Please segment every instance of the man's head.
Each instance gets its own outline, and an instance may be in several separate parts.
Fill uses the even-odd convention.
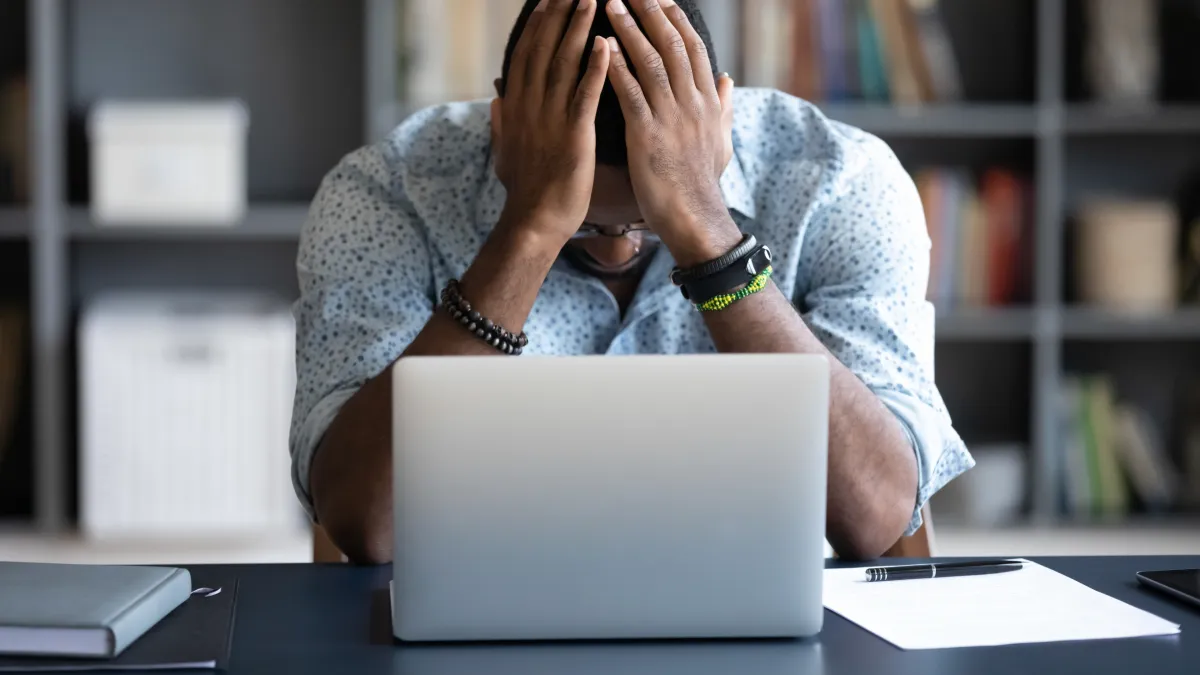
[[[596,123],[597,143],[597,164],[622,168],[627,167],[627,155],[625,141],[625,124],[620,105],[611,84],[606,83],[598,108]],[[497,83],[498,95],[504,96],[503,84],[507,79],[514,49],[531,15],[539,0],[526,0],[522,10],[517,18],[506,47],[501,78]],[[677,4],[687,16],[690,22],[707,46],[714,75],[718,74],[718,64],[709,31],[698,8],[697,0],[677,0]],[[603,9],[606,0],[598,0],[600,5],[588,41],[589,46],[597,35],[607,38],[616,35],[607,14]],[[580,65],[580,78],[586,69],[589,54],[586,49]],[[631,69],[636,73],[636,65],[631,65]]]
[[[618,98],[610,83],[606,82],[598,104],[596,119],[596,172],[586,224],[593,229],[611,233],[643,228],[641,212],[629,178],[625,121]],[[568,251],[578,255],[582,252],[582,259],[592,273],[603,276],[619,276],[634,272],[649,250],[642,232],[620,237],[595,237],[579,240]],[[505,51],[501,78],[496,81],[497,94],[503,98],[515,49],[539,0],[527,0],[517,18]],[[675,0],[706,45],[713,74],[717,75],[718,66],[708,29],[698,8],[696,0]],[[597,0],[598,7],[587,44],[591,45],[597,35],[606,38],[616,36],[605,8],[607,0]],[[579,65],[578,80],[583,78],[590,56],[590,49],[585,49]],[[494,104],[493,115],[499,115],[501,108]],[[637,75],[636,64],[630,64],[631,71]],[[579,0],[572,0],[572,9],[577,7]],[[493,131],[499,127],[493,119]]]

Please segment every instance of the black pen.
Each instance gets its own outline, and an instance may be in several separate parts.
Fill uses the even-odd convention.
[[[879,581],[921,579],[961,576],[969,576],[1001,573],[1019,570],[1024,566],[1018,560],[990,560],[954,563],[937,563],[867,568],[866,573],[866,581]]]

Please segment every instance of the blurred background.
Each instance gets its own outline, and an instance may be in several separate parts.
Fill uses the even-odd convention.
[[[310,561],[312,535],[291,492],[286,444],[293,380],[291,305],[297,294],[294,264],[299,231],[320,179],[344,154],[381,138],[414,109],[446,100],[489,97],[519,0],[0,0],[0,559],[105,562]],[[742,86],[776,87],[814,101],[829,115],[888,140],[911,172],[925,204],[933,247],[929,296],[938,308],[936,377],[953,417],[979,465],[932,501],[937,552],[948,555],[1199,553],[1200,540],[1200,67],[1200,0],[701,0],[722,63]]]

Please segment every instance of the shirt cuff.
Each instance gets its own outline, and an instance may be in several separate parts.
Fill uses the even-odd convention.
[[[292,445],[292,481],[295,492],[309,518],[315,523],[316,517],[310,490],[309,478],[312,461],[318,446],[329,427],[347,401],[354,396],[357,390],[352,388],[335,391],[319,401],[312,409],[296,430]]]
[[[918,486],[913,514],[904,536],[910,536],[918,530],[923,522],[921,510],[932,496],[952,480],[973,467],[975,463],[964,444],[945,417],[913,396],[891,390],[875,392],[878,397],[898,419],[913,448],[917,464]]]

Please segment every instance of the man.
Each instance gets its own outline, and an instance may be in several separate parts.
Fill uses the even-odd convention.
[[[919,509],[933,492],[973,464],[945,411],[924,356],[931,348],[930,310],[924,299],[930,252],[920,202],[910,179],[883,142],[826,119],[813,106],[775,91],[735,91],[730,77],[719,75],[694,0],[610,0],[530,0],[515,26],[494,102],[450,105],[417,113],[380,144],[351,154],[326,178],[315,200],[299,253],[298,380],[292,437],[293,475],[299,497],[339,547],[355,562],[385,563],[393,554],[389,366],[408,355],[490,355],[501,359],[515,351],[556,355],[711,352],[790,352],[829,355],[832,362],[827,539],[842,557],[873,558],[920,525]],[[737,248],[746,232],[772,248],[771,269],[728,289],[731,304],[700,312],[668,279],[672,268],[690,270]],[[619,401],[596,400],[597,425],[631,414]]]

